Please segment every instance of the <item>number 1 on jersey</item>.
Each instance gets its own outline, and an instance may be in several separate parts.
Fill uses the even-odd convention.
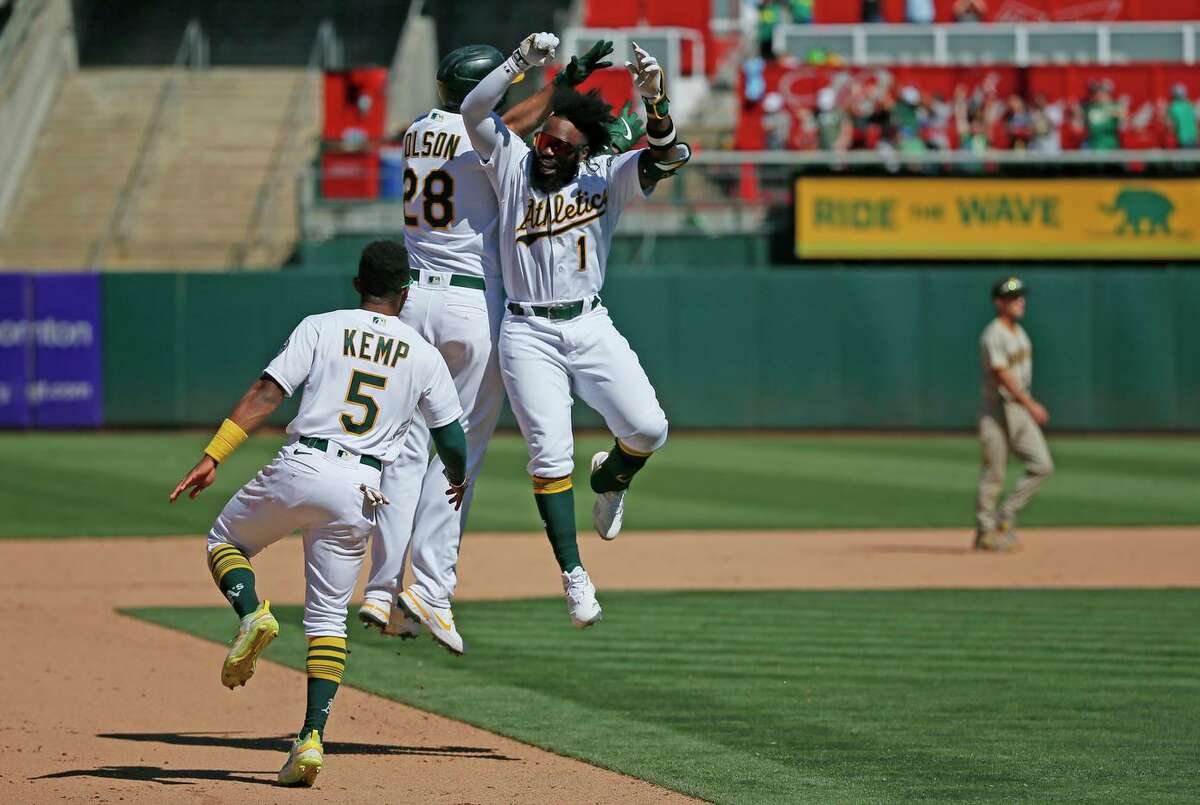
[[[581,235],[578,239],[577,245],[579,257],[579,272],[586,272],[587,268],[586,253],[586,235]]]

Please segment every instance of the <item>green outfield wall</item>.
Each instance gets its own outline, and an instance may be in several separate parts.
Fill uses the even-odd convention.
[[[740,269],[736,270],[627,269],[612,267],[604,294],[614,320],[638,352],[673,426],[691,428],[960,428],[973,425],[979,382],[977,337],[992,315],[987,291],[1004,269],[961,266]],[[106,422],[113,425],[211,425],[219,421],[303,316],[355,303],[348,275],[308,270],[267,274],[109,274],[104,277],[104,353]],[[1026,326],[1034,342],[1035,394],[1050,408],[1054,428],[1200,430],[1200,271],[1174,267],[1104,268],[1024,267],[1019,272],[1032,287]],[[576,412],[579,424],[600,423],[582,404]],[[286,421],[291,404],[275,421]]]

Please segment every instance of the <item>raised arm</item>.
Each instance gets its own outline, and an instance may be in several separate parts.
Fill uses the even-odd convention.
[[[690,160],[691,148],[684,142],[679,141],[673,121],[670,116],[665,74],[656,59],[634,42],[634,61],[625,63],[632,76],[635,87],[642,98],[647,114],[646,132],[650,148],[639,157],[639,179],[642,189],[648,192],[661,180],[672,175]]]
[[[492,117],[492,111],[500,101],[514,79],[531,67],[545,64],[552,60],[558,44],[558,37],[548,33],[537,33],[527,36],[507,60],[481,80],[463,100],[460,109],[469,138],[476,152],[486,159],[493,154],[501,134],[499,129],[504,123],[498,119]]]
[[[596,70],[612,66],[612,62],[603,60],[613,52],[613,45],[611,41],[599,40],[582,57],[574,56],[564,69],[550,82],[533,95],[514,106],[502,115],[502,120],[507,127],[523,139],[533,132],[548,116],[555,87],[559,85],[575,87],[582,83]]]

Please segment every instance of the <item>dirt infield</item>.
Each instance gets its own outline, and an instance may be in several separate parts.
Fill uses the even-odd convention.
[[[308,795],[269,786],[303,705],[304,674],[264,661],[250,687],[230,694],[215,681],[224,651],[220,646],[117,614],[116,608],[149,605],[214,605],[220,602],[205,569],[203,541],[198,538],[0,541],[0,565],[9,572],[0,597],[0,635],[14,654],[0,673],[4,718],[0,720],[0,802],[288,802]],[[1200,586],[1200,530],[1193,528],[1031,530],[1023,533],[1025,550],[1007,556],[976,555],[962,531],[876,531],[629,534],[609,546],[588,540],[583,552],[603,597],[604,589],[657,589]],[[686,798],[658,787],[347,688],[339,696],[334,753],[319,783],[322,797],[339,802],[683,802]],[[504,598],[561,594],[555,565],[542,535],[470,535],[463,551],[461,598]],[[290,538],[255,559],[261,592],[276,602],[298,602],[304,597],[299,542]]]

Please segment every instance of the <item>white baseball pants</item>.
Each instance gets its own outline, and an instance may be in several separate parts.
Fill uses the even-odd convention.
[[[503,287],[499,279],[490,280],[487,291],[449,286],[449,275],[422,271],[421,282],[412,288],[400,317],[442,352],[454,381],[464,410],[462,421],[468,448],[467,475],[472,482],[459,512],[447,503],[444,464],[435,454],[431,460],[432,443],[429,430],[419,417],[412,423],[400,458],[384,470],[382,489],[393,503],[382,510],[371,548],[371,566],[365,599],[390,608],[401,588],[406,554],[411,550],[414,591],[427,603],[447,608],[456,588],[458,553],[479,472],[503,405],[504,388],[500,378],[496,348],[499,326],[503,310]]]
[[[573,473],[572,394],[577,395],[601,415],[610,431],[629,449],[646,455],[660,448],[667,439],[668,423],[648,377],[627,340],[616,329],[602,305],[572,320],[554,321],[543,317],[506,314],[500,333],[500,368],[511,405],[529,450],[528,474],[544,478],[563,478]]]
[[[228,501],[209,532],[207,546],[209,553],[220,544],[233,544],[250,558],[281,538],[299,529],[303,535],[306,587],[303,627],[307,636],[345,636],[347,610],[375,520],[375,510],[366,504],[359,484],[379,486],[380,471],[360,463],[356,455],[343,458],[295,443],[283,447],[274,459]]]

